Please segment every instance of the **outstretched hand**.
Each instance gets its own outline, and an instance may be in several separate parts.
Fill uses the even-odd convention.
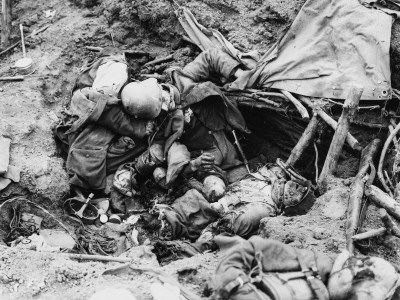
[[[203,154],[192,161],[192,165],[193,169],[197,171],[197,170],[204,171],[208,171],[212,170],[214,164],[215,158],[212,154],[208,153],[203,153]]]
[[[147,121],[145,129],[145,135],[148,136],[149,136],[154,133],[155,129],[155,122],[151,120],[152,121]]]

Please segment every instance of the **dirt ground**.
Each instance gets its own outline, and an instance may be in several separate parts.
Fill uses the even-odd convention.
[[[26,36],[45,26],[50,25],[44,32],[26,38],[27,54],[34,62],[34,71],[21,82],[0,82],[0,136],[11,138],[11,164],[21,168],[21,182],[12,184],[0,193],[0,203],[13,197],[22,196],[48,209],[73,232],[74,226],[63,215],[62,204],[69,194],[68,175],[65,169],[65,159],[54,140],[53,131],[60,118],[62,110],[68,105],[71,89],[81,66],[97,54],[84,48],[90,46],[101,47],[115,45],[120,48],[147,51],[149,55],[128,56],[133,78],[140,79],[140,74],[154,71],[160,74],[170,65],[182,66],[193,59],[200,51],[196,47],[182,40],[183,31],[179,25],[170,1],[87,0],[79,1],[40,0],[36,1],[21,0],[14,2],[12,39],[15,43],[19,39],[18,24],[24,23]],[[101,275],[105,270],[119,266],[119,263],[78,262],[61,255],[14,249],[2,246],[0,241],[0,299],[87,299],[96,291],[112,287],[128,288],[139,299],[152,299],[149,290],[151,283],[156,281],[155,277],[138,272],[116,275]],[[201,24],[220,30],[239,50],[258,50],[262,53],[275,42],[295,17],[305,0],[192,0],[174,2],[189,7]],[[263,220],[259,235],[264,237],[276,239],[293,246],[318,250],[335,257],[345,245],[344,234],[349,187],[352,179],[344,179],[354,176],[358,167],[358,156],[350,151],[344,151],[339,167],[339,179],[329,187],[328,192],[318,199],[312,210],[307,215],[292,217],[281,216]],[[219,260],[218,253],[208,253],[166,264],[162,269],[176,278],[185,286],[206,299],[209,295],[208,282]],[[400,244],[395,240],[381,238],[359,248],[360,253],[379,255],[394,262],[400,258],[398,251]],[[15,75],[14,62],[22,57],[21,47],[17,47],[0,57],[0,76]],[[400,69],[400,37],[399,22],[394,22],[391,57],[393,70]],[[130,249],[132,257],[140,258],[138,262],[155,266],[159,264],[146,250],[146,245]],[[162,64],[150,70],[141,68],[147,61],[175,53],[175,62]],[[354,133],[364,146],[373,137],[387,134],[377,130],[363,131],[356,128]],[[365,227],[376,228],[381,226],[375,207],[370,205]],[[7,224],[0,211],[0,234],[4,233]],[[400,88],[400,80],[394,71],[392,87]],[[57,225],[49,219],[45,226],[56,229]]]

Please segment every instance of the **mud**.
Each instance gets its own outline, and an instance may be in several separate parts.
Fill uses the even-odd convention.
[[[50,25],[45,31],[32,38],[26,38],[28,56],[34,60],[34,71],[21,82],[8,83],[0,82],[0,135],[11,138],[11,164],[21,168],[21,182],[10,186],[0,193],[0,202],[15,196],[23,196],[47,208],[73,232],[75,224],[64,218],[61,208],[63,201],[69,194],[68,175],[65,169],[65,157],[55,143],[52,133],[64,108],[68,106],[71,88],[81,66],[87,61],[95,57],[96,53],[86,50],[86,46],[115,46],[126,49],[147,51],[148,55],[126,56],[132,68],[131,78],[140,79],[140,75],[155,71],[160,74],[171,65],[183,66],[190,61],[199,53],[199,49],[182,39],[183,31],[174,13],[174,7],[170,1],[125,0],[37,1],[19,0],[14,9],[12,38],[15,43],[19,38],[18,24],[23,22],[27,35],[44,26]],[[151,299],[149,292],[150,284],[156,280],[149,275],[137,273],[101,276],[102,271],[120,265],[115,263],[81,262],[73,261],[61,255],[5,248],[0,245],[0,299],[86,299],[96,291],[109,287],[126,287],[139,299]],[[258,50],[262,53],[277,40],[294,19],[304,0],[243,0],[195,0],[187,1],[177,0],[172,3],[187,6],[203,26],[217,29],[240,50]],[[344,233],[350,179],[345,180],[339,179],[330,185],[327,193],[318,198],[313,208],[307,215],[291,217],[280,216],[263,220],[260,230],[260,236],[276,239],[297,247],[313,249],[335,256],[345,246]],[[219,259],[218,254],[209,253],[170,263],[162,268],[196,293],[205,297],[209,296],[208,281]],[[398,251],[400,245],[397,240],[384,237],[371,240],[369,244],[357,246],[360,253],[378,255],[395,262],[400,258]],[[400,88],[400,79],[397,72],[400,68],[400,23],[395,20],[392,32],[391,56],[393,88]],[[338,168],[338,176],[344,179],[356,175],[359,156],[345,147]],[[0,76],[15,75],[14,62],[23,56],[22,50],[18,47],[0,57]],[[254,151],[254,156],[264,153],[266,162],[273,162],[277,156],[286,157],[290,149],[283,154],[272,145],[254,143],[248,146]],[[364,146],[375,136],[386,137],[387,131],[354,126],[351,130]],[[381,226],[376,207],[369,205],[365,227],[376,228]],[[141,68],[147,61],[174,53],[174,61],[148,69]],[[304,163],[299,165],[311,170],[307,175],[313,178],[316,172],[312,170],[315,156],[311,148]],[[47,215],[24,205],[25,209],[45,217],[45,228],[60,228]],[[1,210],[0,234],[4,235],[8,229],[10,215]],[[360,121],[381,123],[382,119],[378,110],[373,116],[363,117]],[[321,134],[321,140],[317,142],[321,157],[327,150],[327,143]],[[260,128],[260,137],[268,124],[255,122],[254,126]],[[49,18],[45,16],[45,10],[56,10],[55,15]],[[150,264],[158,265],[153,257],[146,257]],[[147,239],[144,235],[138,239],[142,243]],[[141,257],[139,253],[132,253],[136,257]],[[326,130],[330,137],[333,132]]]

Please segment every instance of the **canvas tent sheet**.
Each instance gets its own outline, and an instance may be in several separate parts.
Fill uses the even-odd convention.
[[[227,87],[233,90],[239,90],[247,88],[270,88],[281,89],[306,96],[324,98],[345,99],[349,92],[351,86],[356,85],[365,88],[361,100],[385,100],[391,98],[390,65],[389,51],[391,34],[392,16],[378,9],[366,7],[357,0],[308,0],[301,9],[288,31],[257,63],[254,67]],[[195,42],[202,45],[203,50],[213,47],[224,48],[238,59],[245,57],[239,51],[232,51],[231,45],[218,33],[211,31],[204,35],[204,30],[195,27],[195,23],[187,22],[188,18],[181,18],[181,24],[185,23],[184,28]],[[188,24],[192,30],[187,30]],[[227,43],[230,49],[226,48]]]

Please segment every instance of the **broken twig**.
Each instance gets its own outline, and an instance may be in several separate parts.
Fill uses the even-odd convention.
[[[253,99],[257,101],[264,102],[273,106],[277,107],[281,107],[281,105],[280,104],[273,101],[274,100],[267,99],[256,94],[248,94],[240,92],[239,93],[231,92],[225,92],[223,93],[227,96],[231,96],[235,97],[244,98]]]
[[[350,125],[350,120],[353,116],[357,109],[363,91],[363,87],[351,87],[349,94],[344,103],[342,113],[340,118],[334,135],[322,170],[318,182],[318,186],[323,186],[327,177],[334,174],[333,173],[336,168],[339,156],[345,141]]]
[[[80,260],[90,260],[94,261],[113,262],[128,263],[132,261],[132,259],[130,258],[117,257],[109,256],[98,255],[78,254],[66,254],[67,257],[71,259]]]
[[[169,55],[165,57],[153,60],[154,61],[147,62],[147,63],[142,66],[145,67],[152,65],[155,65],[166,62],[172,61],[174,58],[173,54]]]

